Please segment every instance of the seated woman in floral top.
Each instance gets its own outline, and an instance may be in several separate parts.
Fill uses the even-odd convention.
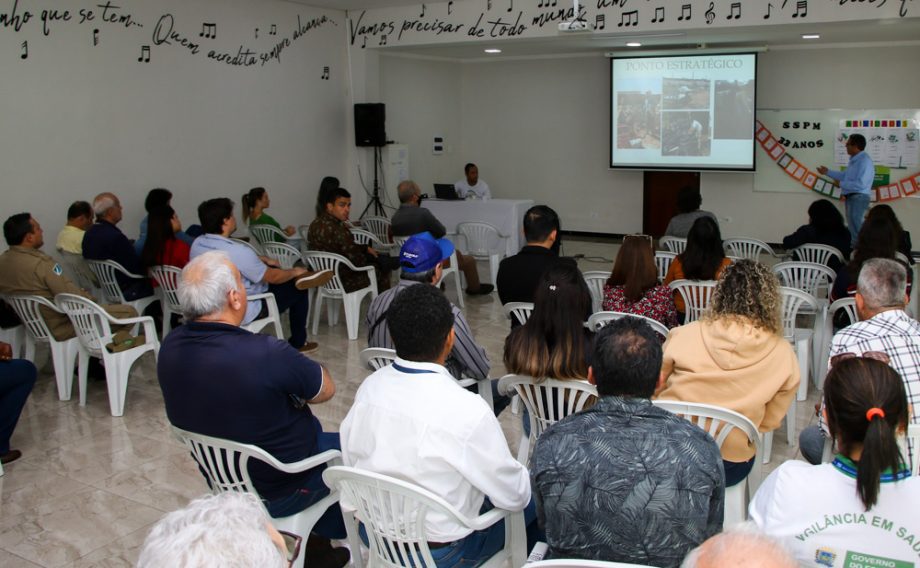
[[[654,260],[651,239],[643,235],[630,235],[625,237],[619,251],[610,277],[605,286],[602,308],[606,311],[614,311],[644,316],[658,321],[670,329],[678,325],[677,314],[672,293],[668,286],[659,285]]]

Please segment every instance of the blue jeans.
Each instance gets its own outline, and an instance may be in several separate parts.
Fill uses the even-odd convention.
[[[322,479],[322,472],[326,466],[320,466],[305,487],[289,496],[266,503],[266,507],[272,518],[281,518],[293,515],[303,510],[329,495],[330,491]],[[330,539],[346,539],[346,532],[339,503],[331,505],[313,527],[312,532]],[[339,432],[319,432],[317,439],[317,453],[332,449],[341,449]]]
[[[36,366],[28,360],[16,359],[8,361],[0,362],[0,454],[5,454],[10,451],[9,442],[22,410],[35,383],[37,374]]]
[[[869,194],[857,193],[853,193],[845,196],[845,208],[848,227],[851,237],[851,246],[855,247],[858,234],[862,226],[866,212],[869,206],[870,198]]]
[[[753,468],[755,457],[748,461],[744,462],[730,462],[723,459],[723,464],[725,475],[725,487],[727,488],[738,484],[745,480],[747,476]]]
[[[269,291],[274,294],[279,312],[288,311],[291,334],[289,344],[295,348],[299,349],[305,345],[307,337],[306,329],[309,306],[307,292],[298,290],[295,285],[295,279],[281,284],[269,284]]]
[[[505,540],[504,519],[486,529],[474,532],[464,538],[440,547],[430,549],[431,554],[438,568],[474,568],[481,565],[492,556],[504,547]],[[545,540],[545,534],[540,529],[537,522],[535,502],[532,498],[523,511],[527,540],[527,552],[529,552],[537,542]],[[487,497],[480,510],[480,515],[494,508]],[[365,545],[368,545],[366,530],[362,523],[359,529],[361,538]]]

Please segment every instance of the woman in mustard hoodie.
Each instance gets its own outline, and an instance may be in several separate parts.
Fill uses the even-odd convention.
[[[729,409],[744,415],[763,433],[777,429],[794,398],[800,379],[797,360],[791,345],[782,337],[781,302],[777,279],[767,267],[756,261],[743,259],[726,268],[714,292],[710,312],[699,321],[672,329],[664,348],[660,391],[657,398],[709,404]],[[725,470],[727,487],[741,482],[752,468],[755,450],[741,431],[733,430],[721,447]]]

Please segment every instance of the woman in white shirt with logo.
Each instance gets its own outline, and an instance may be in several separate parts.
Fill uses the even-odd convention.
[[[792,460],[783,464],[766,479],[750,504],[750,518],[766,533],[783,539],[803,566],[886,566],[909,567],[920,566],[920,484],[904,463],[895,437],[907,427],[909,412],[904,384],[899,375],[885,362],[886,354],[873,352],[860,357],[842,353],[843,361],[832,361],[833,367],[827,377],[824,391],[827,423],[840,451],[832,462],[815,466]]]

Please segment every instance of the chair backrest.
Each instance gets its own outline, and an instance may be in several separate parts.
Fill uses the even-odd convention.
[[[825,265],[821,264],[795,261],[779,262],[773,267],[773,271],[777,276],[781,285],[805,291],[820,300],[827,298],[830,289],[836,276],[835,272]]]
[[[291,269],[297,261],[301,260],[301,252],[295,247],[285,243],[271,242],[267,242],[262,245],[265,255],[273,259],[277,260],[283,269]]]
[[[895,251],[895,260],[897,260],[901,262],[906,265],[910,266],[910,261],[906,255],[899,251]]]
[[[126,302],[119,284],[116,278],[116,273],[120,272],[124,274],[130,274],[119,263],[109,260],[86,260],[86,263],[95,276],[101,287],[103,299],[108,303],[123,304]]]
[[[52,334],[41,313],[40,307],[44,307],[55,312],[64,313],[54,304],[48,300],[42,297],[33,295],[6,295],[5,299],[16,313],[19,317],[28,332],[34,340],[41,341],[46,341],[53,338]]]
[[[835,247],[823,244],[813,243],[807,243],[792,249],[799,261],[827,265],[831,258],[837,258],[840,263],[844,262],[844,257],[840,250]]]
[[[698,320],[708,308],[717,282],[712,280],[699,281],[682,279],[673,281],[669,284],[670,288],[677,291],[683,299],[685,304],[685,324]]]
[[[388,365],[396,359],[396,354],[395,349],[381,348],[366,348],[359,353],[362,365],[371,370],[375,371]]]
[[[74,328],[77,337],[81,345],[92,353],[100,352],[111,339],[112,335],[111,328],[106,314],[102,307],[90,300],[73,294],[57,294],[55,298],[55,303],[69,318]]]
[[[62,267],[66,275],[76,284],[81,288],[85,290],[94,290],[98,288],[98,284],[95,276],[90,269],[81,255],[76,254],[58,249],[58,253],[62,262]]]
[[[687,243],[687,239],[683,238],[668,236],[664,236],[659,239],[659,246],[666,248],[667,250],[676,254],[682,253],[686,249]]]
[[[470,521],[439,496],[416,485],[384,475],[349,467],[333,466],[323,471],[323,479],[328,486],[340,492],[342,502],[355,510],[356,515],[366,527],[370,558],[369,565],[393,568],[435,566],[429,547],[425,526],[426,517],[431,513],[437,513],[467,526]]]
[[[818,307],[818,302],[812,295],[799,289],[782,286],[779,288],[782,299],[782,308],[781,312],[784,338],[791,342],[795,337],[796,325],[797,317],[803,307],[815,311]]]
[[[754,465],[748,477],[752,495],[760,484],[762,472],[761,445],[761,438],[756,426],[745,416],[734,411],[714,405],[670,400],[652,400],[653,404],[680,416],[696,425],[708,433],[716,442],[720,449],[732,430],[737,429],[746,435],[755,448]]]
[[[249,225],[249,229],[250,233],[253,237],[261,246],[271,242],[285,242],[287,238],[286,234],[281,230],[271,225],[263,224],[258,224],[254,225]]]
[[[239,244],[243,244],[249,248],[257,255],[262,256],[263,252],[260,245],[253,239],[253,241],[249,241],[237,238],[231,237],[230,240],[235,242]]]
[[[347,258],[339,254],[319,251],[308,251],[303,254],[303,258],[311,267],[313,271],[331,270],[335,276],[323,285],[323,289],[334,294],[344,294],[344,287],[339,274],[339,267],[343,262],[348,263]]]
[[[733,256],[740,258],[745,258],[758,261],[761,254],[766,254],[770,256],[776,256],[771,247],[765,242],[757,239],[749,238],[739,238],[730,238],[724,239],[723,246],[727,254]]]
[[[610,272],[600,271],[588,271],[583,273],[584,280],[588,286],[591,295],[592,303],[592,312],[597,312],[602,310],[602,306],[604,294],[604,289],[606,282],[610,276]]]
[[[501,253],[502,236],[498,229],[492,225],[486,223],[472,222],[466,222],[457,224],[457,233],[465,238],[469,255],[486,256]]]
[[[538,382],[533,377],[510,374],[500,379],[500,391],[507,391],[512,388],[521,398],[529,412],[531,429],[531,440],[535,440],[550,426],[556,422],[593,404],[598,397],[597,388],[586,381],[574,380],[559,380],[546,378]]]
[[[304,225],[299,225],[297,229],[298,233],[302,239],[302,250],[309,250],[309,238],[308,240],[309,232],[309,224],[302,224]]]
[[[659,282],[663,282],[667,274],[671,264],[678,253],[666,251],[656,251],[654,258]]]
[[[180,304],[177,292],[179,283],[181,279],[182,270],[178,267],[166,265],[159,265],[150,267],[149,274],[157,283],[161,292],[161,298],[167,303],[167,307],[173,312],[178,313],[182,313],[182,308]]]
[[[361,219],[362,226],[375,235],[379,242],[384,243],[389,243],[391,220],[385,217],[372,216]]]
[[[858,321],[858,315],[856,312],[856,305],[854,297],[847,297],[845,298],[841,298],[831,303],[828,309],[828,316],[831,320],[836,312],[842,309],[847,315],[851,324]],[[828,341],[830,341],[830,336],[828,336]]]
[[[375,234],[368,230],[352,227],[354,228],[349,229],[356,244],[368,246],[382,245],[382,242],[377,238]]]
[[[397,255],[405,243],[411,236],[393,236],[393,243],[397,246],[396,253]]]
[[[532,313],[535,304],[528,302],[509,302],[509,303],[502,305],[507,317],[515,319],[522,325],[526,323]]]
[[[657,320],[640,315],[621,312],[609,311],[600,311],[592,314],[587,320],[586,325],[591,331],[598,331],[608,323],[619,319],[623,317],[630,317],[639,319],[645,322],[657,333],[663,338],[667,339],[669,332],[668,328]]]
[[[916,476],[920,475],[920,451],[917,450],[920,449],[920,424],[909,424],[906,437],[907,441],[914,450],[913,462],[911,468],[912,475]],[[902,452],[907,460],[910,454],[906,451],[902,451]]]

